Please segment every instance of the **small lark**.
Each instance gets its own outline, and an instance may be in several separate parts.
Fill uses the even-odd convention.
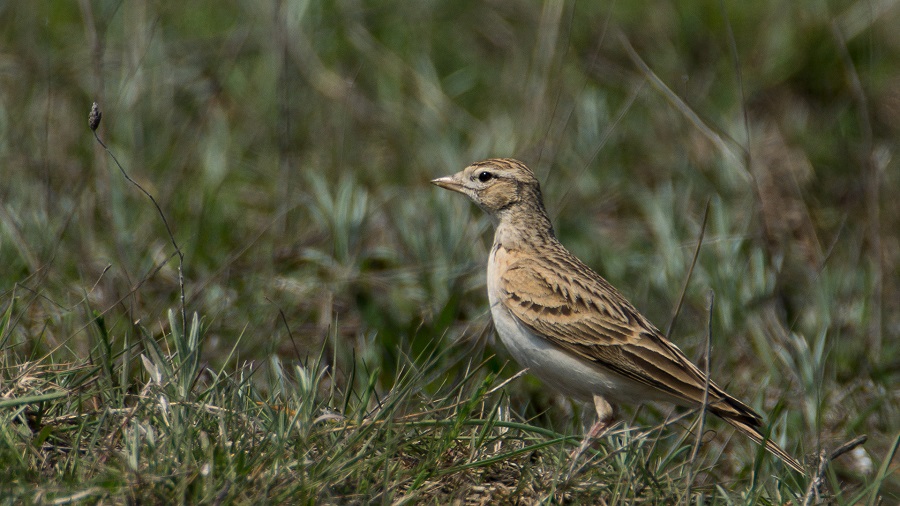
[[[614,404],[624,402],[663,401],[689,407],[701,407],[708,381],[708,409],[778,457],[797,472],[804,473],[803,466],[760,432],[761,416],[715,384],[608,282],[573,255],[558,241],[544,207],[539,184],[532,171],[519,161],[511,159],[491,159],[476,163],[453,175],[432,180],[434,185],[466,195],[493,218],[496,229],[487,269],[487,285],[492,317],[500,338],[517,361],[548,384],[569,396],[594,403],[599,419],[588,435],[595,436],[612,424],[615,414]]]

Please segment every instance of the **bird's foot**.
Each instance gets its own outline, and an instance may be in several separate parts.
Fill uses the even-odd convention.
[[[615,415],[615,409],[602,397],[595,395],[593,398],[595,408],[599,418],[585,435],[578,448],[569,455],[570,464],[568,474],[569,478],[572,476],[576,463],[581,456],[593,442],[602,436],[614,425]]]

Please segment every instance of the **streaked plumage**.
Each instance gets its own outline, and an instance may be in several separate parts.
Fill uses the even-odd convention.
[[[567,395],[595,403],[601,424],[609,424],[614,416],[614,405],[622,402],[663,401],[693,407],[702,405],[707,378],[699,369],[608,282],[567,251],[557,239],[545,210],[538,182],[531,170],[519,161],[510,159],[491,159],[473,164],[457,174],[431,181],[440,187],[465,194],[493,218],[496,230],[488,265],[487,285],[493,320],[501,339],[517,361],[547,383]],[[709,381],[708,409],[777,456],[798,472],[805,472],[801,464],[761,434],[762,419],[756,412]]]

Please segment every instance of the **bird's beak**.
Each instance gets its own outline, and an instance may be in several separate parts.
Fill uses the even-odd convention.
[[[464,193],[464,186],[457,181],[453,176],[446,176],[444,177],[438,178],[431,181],[431,183],[442,188],[453,191],[457,192]]]

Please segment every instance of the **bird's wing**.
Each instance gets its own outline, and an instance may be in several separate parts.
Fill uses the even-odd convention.
[[[561,348],[630,379],[697,406],[702,404],[707,381],[706,375],[690,362],[679,348],[669,341],[614,288],[600,276],[572,256],[559,258],[522,259],[512,264],[500,278],[500,299],[505,308],[534,333],[544,337]],[[767,449],[800,473],[805,472],[802,464],[761,433],[762,419],[753,409],[730,395],[710,380],[707,404],[712,412]]]
[[[521,259],[513,264],[500,276],[500,301],[519,321],[536,334],[542,336],[563,349],[634,381],[651,387],[693,405],[702,404],[707,377],[676,346],[669,341],[614,288],[600,276],[572,256]],[[720,408],[728,414],[743,416],[749,424],[760,424],[760,418],[752,409],[732,398],[714,383],[710,382],[708,402],[713,409]]]

